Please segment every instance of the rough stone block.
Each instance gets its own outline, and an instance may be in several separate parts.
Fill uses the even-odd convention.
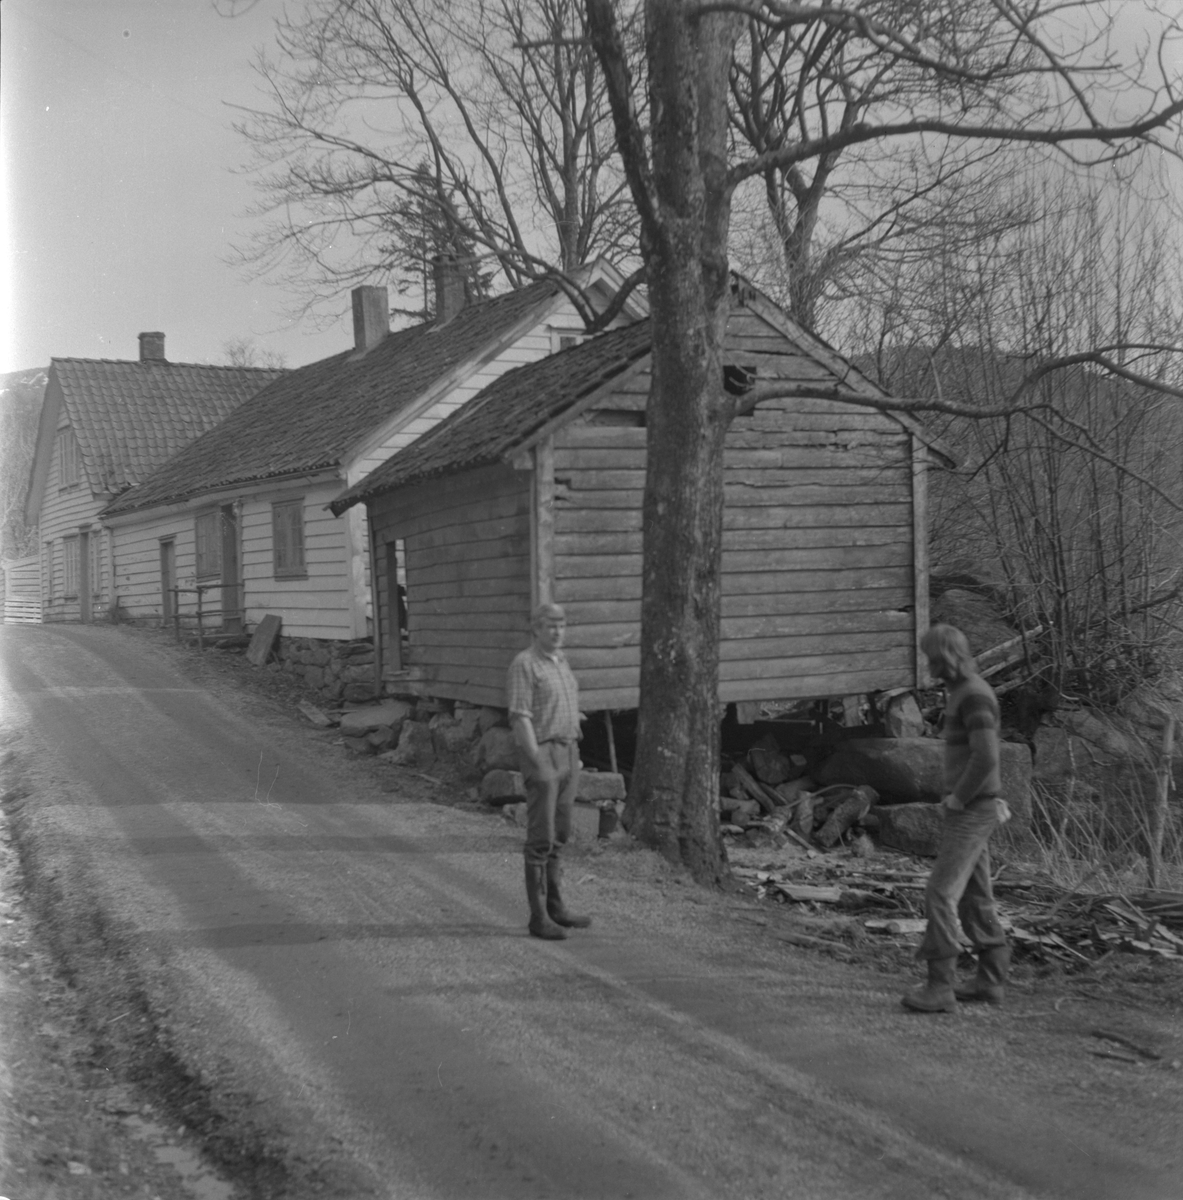
[[[402,727],[397,749],[391,753],[389,760],[399,765],[423,767],[429,766],[435,759],[432,732],[426,723],[415,721],[405,720]]]
[[[940,805],[932,803],[910,803],[878,807],[871,810],[877,819],[877,836],[880,844],[909,854],[934,858],[937,854],[944,819]]]
[[[503,804],[514,803],[524,800],[526,795],[522,776],[518,771],[496,769],[484,773],[479,789],[479,796],[482,801],[491,804]]]
[[[485,706],[479,710],[478,727],[482,734],[491,728],[508,725],[508,715],[505,710],[489,706]]]
[[[910,692],[891,698],[888,702],[884,716],[885,728],[888,737],[895,739],[922,737],[925,730],[925,724],[915,696]]]
[[[340,726],[343,733],[359,736],[369,731],[385,727],[395,728],[396,735],[401,731],[402,722],[410,715],[411,706],[404,701],[388,700],[374,706],[351,710],[342,715]]]
[[[400,731],[388,726],[384,726],[370,731],[365,735],[367,740],[374,749],[374,753],[381,753],[396,747]]]
[[[944,787],[944,744],[941,739],[929,738],[873,739],[849,740],[815,772],[815,779],[824,786],[835,783],[868,784],[887,800],[899,803],[933,802],[942,798]],[[1032,766],[1030,750],[1025,744],[1006,742],[1001,744],[1001,771],[1002,793],[1017,820],[1024,824],[1030,820],[1030,793]]]
[[[487,771],[496,769],[513,770],[518,766],[517,746],[512,730],[503,727],[495,726],[485,730],[473,751],[473,761],[478,770]]]
[[[623,778],[619,773],[590,771],[585,770],[580,773],[580,779],[576,797],[578,801],[588,803],[623,800],[627,794]]]
[[[457,717],[442,712],[432,717],[429,724],[436,756],[441,758],[466,754],[470,747],[475,733],[475,721],[467,728],[466,723]]]
[[[373,682],[366,683],[350,682],[343,686],[342,697],[346,702],[363,703],[376,698],[376,689]]]
[[[320,688],[324,682],[324,673],[323,669],[317,666],[307,666],[303,672],[306,683],[311,687]]]
[[[343,738],[343,743],[346,749],[354,754],[363,755],[371,755],[377,753],[377,748],[369,742],[368,737],[364,736],[348,736]]]
[[[357,664],[351,659],[348,664],[341,667],[339,676],[347,683],[359,683],[372,682],[374,675],[373,665]]]
[[[477,707],[462,707],[457,705],[453,715],[464,730],[467,741],[471,743],[477,740],[482,732],[479,727],[481,709]]]

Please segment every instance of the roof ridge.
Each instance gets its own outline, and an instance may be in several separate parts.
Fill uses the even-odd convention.
[[[49,363],[81,363],[132,366],[193,367],[207,369],[280,373],[297,368],[257,366],[240,366],[232,364],[199,363],[165,359],[146,360],[138,359],[113,359],[78,356],[52,356]],[[49,368],[29,368],[33,369],[46,370]]]

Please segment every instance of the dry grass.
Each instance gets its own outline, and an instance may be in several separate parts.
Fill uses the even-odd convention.
[[[1150,833],[1150,809],[1146,798],[1140,794],[1106,793],[1078,784],[1072,789],[1050,788],[1037,783],[1033,788],[1032,843],[1025,854],[1036,868],[1055,883],[1075,891],[1097,893],[1140,892],[1150,887],[1148,852]],[[1164,834],[1161,868],[1156,886],[1161,890],[1183,890],[1183,817],[1177,804],[1173,804]]]

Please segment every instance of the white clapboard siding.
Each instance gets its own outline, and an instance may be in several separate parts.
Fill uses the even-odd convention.
[[[530,568],[530,476],[504,467],[490,467],[387,493],[371,505],[370,517],[375,533],[379,609],[383,615],[383,673],[411,691],[504,706],[504,677],[513,655],[529,642]],[[387,546],[399,540],[404,542],[409,643],[401,651],[403,676],[393,650]]]
[[[339,481],[309,489],[304,492],[263,493],[243,499],[241,520],[242,570],[247,624],[252,627],[268,614],[280,615],[284,636],[340,640],[352,637],[350,596],[351,576],[346,517],[334,517],[326,506],[342,488]],[[275,578],[272,521],[272,503],[286,500],[303,499],[306,574],[302,577]]]
[[[97,515],[104,501],[94,498],[80,465],[78,482],[62,486],[59,457],[59,439],[55,438],[41,504],[39,524],[40,554],[44,568],[41,581],[42,619],[47,622],[78,620],[81,614],[78,594],[68,597],[64,595],[64,554],[62,542],[64,538],[78,536],[81,526],[93,532],[89,544],[91,552],[102,555],[102,539],[99,535]],[[97,616],[101,611],[103,597],[101,593],[92,597],[92,615]],[[79,580],[79,588],[90,586],[90,580]]]
[[[41,562],[38,554],[9,561],[3,563],[3,619],[5,623],[39,623],[41,619]]]

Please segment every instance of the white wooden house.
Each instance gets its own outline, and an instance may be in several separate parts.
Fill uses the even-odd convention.
[[[49,370],[26,499],[25,523],[39,529],[41,610],[45,621],[90,620],[104,614],[112,598],[111,543],[98,514],[114,497],[148,478],[161,464],[222,420],[281,372],[271,370],[168,362],[163,332],[140,333],[140,358],[136,361],[54,358]]]
[[[340,519],[327,506],[340,492],[428,430],[512,367],[543,357],[584,336],[584,324],[558,284],[543,281],[489,300],[464,304],[446,277],[439,277],[436,320],[391,332],[386,288],[360,287],[353,294],[354,346],[337,355],[286,373],[139,485],[114,499],[102,513],[113,542],[116,565],[115,591],[121,608],[133,618],[166,617],[169,587],[206,587],[205,607],[241,615],[249,629],[267,614],[279,615],[285,637],[337,641],[364,638],[370,631],[369,537],[361,508]],[[609,266],[597,263],[582,270],[581,287],[605,307],[623,282]],[[633,303],[618,320],[633,321],[642,311]]]

